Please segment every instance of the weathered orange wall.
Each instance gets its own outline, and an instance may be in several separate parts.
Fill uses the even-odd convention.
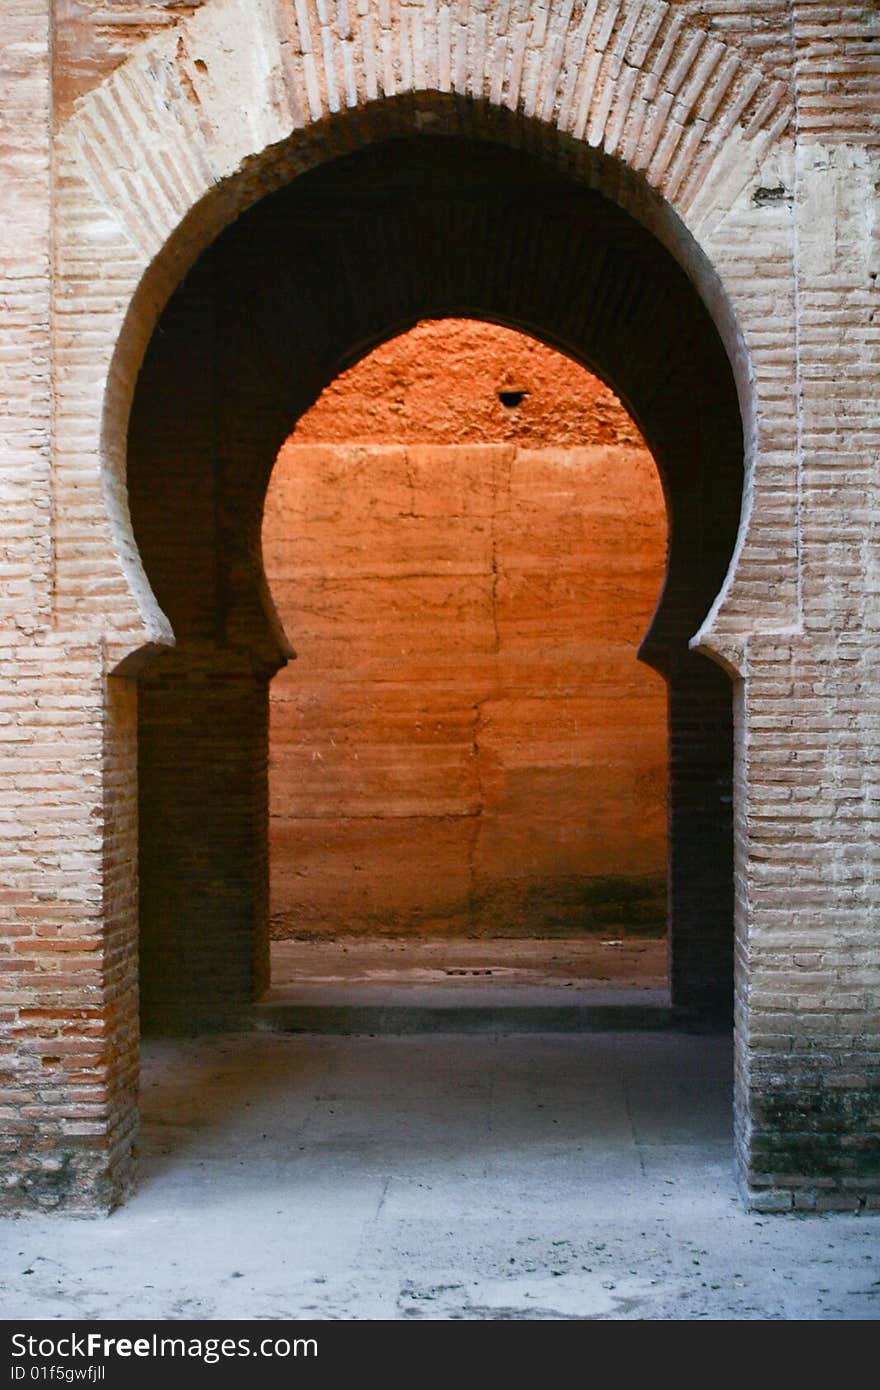
[[[276,935],[369,930],[517,934],[571,933],[598,923],[662,921],[665,859],[665,686],[634,657],[662,583],[666,538],[662,495],[653,460],[616,398],[581,366],[507,329],[465,321],[425,323],[384,346],[336,380],[301,422],[280,454],[267,501],[263,537],[266,570],[279,613],[299,656],[271,686],[271,795],[272,925]],[[500,404],[499,389],[526,392],[516,409]]]

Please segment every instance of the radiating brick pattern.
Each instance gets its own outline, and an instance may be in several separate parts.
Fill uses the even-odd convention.
[[[70,115],[75,103],[124,61],[135,47],[149,37],[177,24],[197,10],[204,0],[85,0],[55,0],[54,84],[56,124],[61,125]]]
[[[179,25],[200,7],[204,0],[94,0],[85,7],[81,0],[57,0],[55,53],[56,123],[62,124],[88,92],[115,70],[142,41]],[[788,0],[671,0],[670,9],[679,11],[687,24],[736,49],[747,61],[762,69],[768,78],[787,80],[791,65]],[[520,24],[528,21],[528,8],[494,4],[446,5],[453,19],[446,21],[437,13],[444,6],[416,3],[411,3],[413,29],[421,25],[424,52],[425,25],[450,26],[454,22],[467,26],[473,15],[505,7]],[[660,20],[644,3],[629,4],[622,24],[647,31]],[[571,22],[588,9],[585,0],[576,0],[567,6]],[[351,0],[347,16],[349,24],[370,15]],[[549,16],[534,26],[535,37],[549,34],[554,20]],[[320,6],[311,12],[320,23]],[[388,12],[379,6],[376,11],[383,19]],[[325,8],[332,14],[334,3]]]
[[[790,39],[790,0],[672,0],[673,5],[685,15],[689,23],[706,29],[711,36],[729,44],[755,65],[760,67],[768,78],[790,82],[792,58]]]

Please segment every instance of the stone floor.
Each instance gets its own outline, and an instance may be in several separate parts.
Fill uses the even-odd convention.
[[[93,1220],[47,1215],[5,1220],[0,1227],[0,1301],[5,1319],[209,1318],[330,1319],[874,1319],[880,1307],[880,1219],[859,1216],[771,1217],[747,1215],[738,1202],[732,1178],[730,1045],[728,1038],[666,1032],[488,1036],[322,1037],[265,1033],[149,1043],[145,1049],[141,1180],[133,1199],[111,1217]]]
[[[611,1027],[663,1028],[672,1020],[666,975],[666,941],[623,934],[571,939],[364,938],[352,936],[313,941],[283,940],[272,944],[272,987],[253,1011],[255,1026],[279,1031],[357,1034],[402,1033],[588,1031]]]
[[[392,995],[403,1004],[497,1006],[523,1004],[529,1007],[577,1001],[667,1002],[667,947],[665,938],[638,937],[621,929],[600,937],[470,939],[458,937],[410,939],[349,936],[325,940],[284,940],[272,942],[272,987],[266,999],[308,1003],[341,1004],[389,1002]]]

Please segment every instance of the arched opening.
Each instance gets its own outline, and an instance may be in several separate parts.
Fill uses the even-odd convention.
[[[494,1003],[495,1009],[554,1001],[575,1019],[575,1000],[652,1001],[665,990],[667,709],[665,679],[636,658],[663,585],[667,546],[665,503],[655,464],[635,424],[608,387],[579,364],[525,335],[477,320],[430,320],[380,346],[329,385],[281,448],[268,489],[262,527],[263,564],[275,607],[298,655],[270,684],[269,761],[271,1016],[276,1024],[327,1020],[330,1001],[373,1009],[411,1006],[410,1025],[427,1022],[421,1004]]]
[[[687,647],[719,591],[733,551],[742,502],[743,438],[732,369],[710,317],[686,275],[653,235],[609,200],[535,158],[477,141],[426,136],[392,141],[328,162],[266,198],[232,224],[202,256],[164,311],[139,378],[129,436],[129,491],[135,535],[149,580],[176,633],[177,647],[153,660],[139,680],[141,983],[145,1022],[162,1027],[220,1026],[242,1018],[268,981],[267,682],[290,654],[265,586],[259,537],[265,491],[279,448],[297,420],[338,373],[383,341],[427,318],[470,317],[521,329],[592,369],[616,391],[644,434],[662,477],[670,523],[669,557],[662,596],[641,656],[665,676],[669,690],[669,903],[673,1003],[690,1015],[730,1011],[732,951],[732,724],[730,683],[725,673]]]

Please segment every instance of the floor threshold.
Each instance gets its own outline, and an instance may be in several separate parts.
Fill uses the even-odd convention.
[[[411,1004],[389,1005],[318,1005],[265,1002],[253,1007],[253,1026],[262,1031],[348,1035],[381,1035],[478,1033],[483,1034],[564,1033],[604,1031],[653,1031],[671,1028],[677,1023],[671,1008],[662,1004],[543,1005],[479,1006],[460,1004],[437,1006]]]

